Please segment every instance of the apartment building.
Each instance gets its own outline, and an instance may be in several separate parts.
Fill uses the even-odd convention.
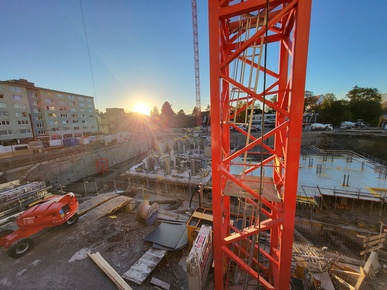
[[[55,90],[37,87],[33,83],[23,79],[16,80],[0,81],[0,142],[13,141],[21,142],[33,139],[42,139],[50,140],[80,137],[98,132],[98,128],[93,97]]]

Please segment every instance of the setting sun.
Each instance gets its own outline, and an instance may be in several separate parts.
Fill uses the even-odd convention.
[[[142,103],[138,103],[134,106],[133,111],[134,112],[139,113],[149,116],[150,114],[150,110],[146,104]]]

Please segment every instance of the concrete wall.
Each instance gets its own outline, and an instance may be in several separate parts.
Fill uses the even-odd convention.
[[[302,136],[302,146],[306,147],[313,145],[325,150],[350,150],[360,154],[367,154],[387,161],[387,152],[386,148],[387,142],[387,132],[381,131],[374,133],[346,131],[335,131],[333,132],[304,132]],[[234,145],[245,146],[246,139],[242,134],[236,133],[232,133],[230,139],[231,144]],[[269,146],[273,146],[274,137],[270,137],[267,143]],[[253,135],[257,138],[261,135],[259,132]]]
[[[6,175],[7,180],[13,180],[20,179],[28,181],[43,181],[50,182],[53,186],[65,185],[69,183],[74,182],[87,176],[97,174],[96,161],[101,158],[107,158],[109,167],[111,167],[149,151],[151,145],[146,136],[138,136],[138,138],[132,139],[127,142],[91,150],[88,152],[55,159],[38,163],[27,169],[25,168],[18,170],[8,172],[7,177]]]
[[[329,150],[350,150],[360,154],[367,154],[387,161],[387,152],[386,148],[387,142],[387,134],[383,133],[366,133],[342,131],[329,133],[327,132],[307,132],[303,133],[302,145],[307,146],[314,145],[322,149]]]

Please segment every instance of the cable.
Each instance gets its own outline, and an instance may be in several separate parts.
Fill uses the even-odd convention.
[[[264,54],[263,87],[263,101],[261,128],[261,142],[260,175],[260,190],[259,188],[260,201],[258,207],[258,239],[257,243],[258,261],[258,269],[259,267],[259,256],[260,250],[261,228],[261,224],[260,215],[262,208],[262,202],[263,180],[263,147],[264,143],[263,136],[264,118],[264,114],[266,103],[266,91],[267,71],[266,66],[267,68],[267,62],[268,34],[269,0],[266,0],[265,23],[265,46],[264,50],[265,50]],[[258,278],[258,290],[260,287],[260,282]]]
[[[82,17],[84,31],[86,42],[87,49],[89,62],[91,74],[93,87],[95,101],[96,105],[95,107],[97,107],[96,91],[95,87],[95,83],[93,70],[90,53],[89,44],[86,28],[85,23],[84,14],[83,9],[82,0],[80,0],[81,13]]]

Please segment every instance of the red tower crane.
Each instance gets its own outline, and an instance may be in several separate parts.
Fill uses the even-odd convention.
[[[288,290],[290,284],[291,266],[299,161],[302,130],[303,107],[311,8],[311,0],[215,0],[209,2],[210,76],[212,169],[215,284],[215,289],[227,289],[234,285],[254,285],[258,288]],[[254,123],[254,110],[257,106],[265,112],[275,112],[276,118],[274,127],[266,128],[263,115],[261,136],[251,135],[251,128]],[[245,146],[233,152],[230,147],[230,127],[247,137]],[[236,117],[245,111],[244,121]]]
[[[192,6],[192,15],[193,33],[194,55],[195,80],[196,102],[196,124],[197,126],[201,126],[202,122],[201,110],[200,89],[200,79],[199,58],[198,36],[197,14],[197,7],[196,0],[192,0],[191,2]]]

